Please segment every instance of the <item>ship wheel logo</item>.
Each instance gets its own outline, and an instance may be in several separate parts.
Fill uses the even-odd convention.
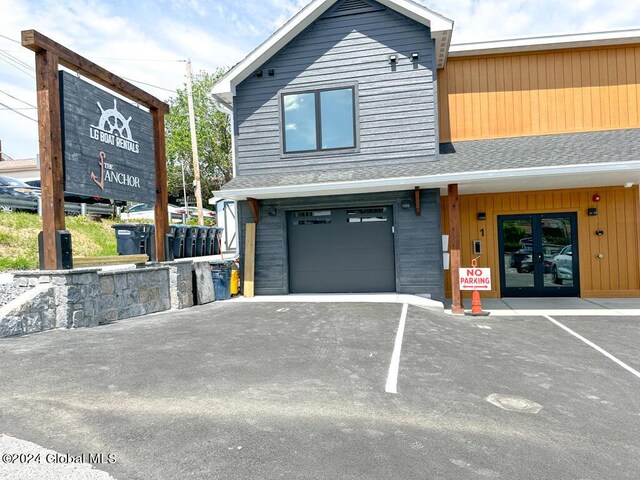
[[[114,98],[114,105],[112,109],[104,110],[99,101],[97,104],[100,109],[101,113],[97,128],[101,130],[128,140],[133,140],[129,124],[132,119],[131,115],[127,120],[117,109],[117,100]]]

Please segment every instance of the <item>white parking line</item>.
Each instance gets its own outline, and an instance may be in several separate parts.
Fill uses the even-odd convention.
[[[394,348],[391,359],[388,374],[385,391],[388,393],[392,393],[397,394],[397,383],[401,350],[402,346],[405,325],[408,309],[408,304],[403,304],[401,316],[396,336]]]
[[[625,369],[640,379],[640,372],[631,367],[617,358],[600,347],[569,328],[564,325],[551,317],[546,315],[542,315],[547,319],[558,326],[588,345],[593,348]]]

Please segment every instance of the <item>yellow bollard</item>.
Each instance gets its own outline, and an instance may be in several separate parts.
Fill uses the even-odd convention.
[[[231,274],[230,291],[231,295],[235,295],[239,293],[239,271],[234,269],[232,269]]]

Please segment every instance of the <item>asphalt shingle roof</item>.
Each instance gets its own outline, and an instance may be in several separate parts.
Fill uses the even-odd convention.
[[[296,173],[240,175],[223,186],[222,190],[260,188],[379,179],[413,177],[455,173],[557,166],[566,166],[597,163],[634,161],[640,161],[640,129],[619,130],[495,139],[440,144],[440,153],[434,160],[413,164],[395,164],[386,166],[351,169],[333,169],[325,171],[312,171]]]

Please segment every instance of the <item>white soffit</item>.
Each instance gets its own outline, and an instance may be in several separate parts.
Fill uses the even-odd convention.
[[[215,192],[216,198],[235,200],[244,200],[248,197],[260,199],[298,197],[406,190],[418,186],[423,189],[436,188],[445,189],[448,184],[457,183],[460,188],[460,192],[466,194],[477,193],[530,191],[571,188],[623,185],[629,183],[640,184],[640,161],[631,161],[563,166],[525,168],[521,169],[481,171],[431,175],[422,177],[409,177],[343,182],[223,190]]]
[[[232,105],[236,86],[251,75],[257,69],[265,63],[335,4],[338,0],[314,0],[300,11],[263,43],[254,50],[243,60],[236,65],[212,87],[212,94],[228,107]],[[411,0],[375,0],[379,3],[430,28],[431,36],[435,41],[435,56],[437,63],[437,68],[443,68],[447,59],[453,26],[453,21],[446,18]]]
[[[640,28],[633,28],[598,32],[570,34],[562,34],[528,37],[524,37],[481,42],[454,44],[450,46],[449,56],[453,58],[460,57],[497,54],[527,52],[554,50],[570,48],[578,48],[623,45],[640,43]]]

